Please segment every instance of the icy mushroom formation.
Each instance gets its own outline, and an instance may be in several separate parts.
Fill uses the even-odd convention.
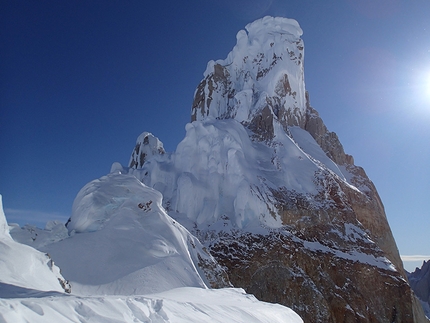
[[[206,288],[212,286],[230,286],[222,271],[212,257],[203,250],[200,242],[181,225],[168,216],[161,205],[162,195],[157,191],[144,185],[135,176],[121,173],[121,167],[115,164],[112,173],[89,183],[80,190],[73,204],[72,215],[67,226],[70,234],[69,238],[47,245],[42,248],[51,254],[75,287],[76,292],[87,295],[98,294],[136,294],[160,292],[173,288],[188,286]]]

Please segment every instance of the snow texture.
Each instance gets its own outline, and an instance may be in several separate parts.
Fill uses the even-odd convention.
[[[122,322],[185,323],[217,322],[276,323],[303,323],[298,315],[291,310],[281,305],[261,302],[251,295],[247,295],[242,289],[234,289],[212,290],[188,287],[176,289],[161,294],[145,296],[107,296],[101,297],[53,296],[21,298],[0,299],[0,321],[13,323],[28,322],[36,323],[55,322],[95,322],[118,323]]]
[[[18,241],[34,246],[51,255],[72,285],[73,296],[60,296],[49,291],[63,292],[47,256],[11,239],[4,214],[0,212],[1,278],[5,299],[0,300],[0,321],[11,322],[73,321],[94,322],[303,322],[294,312],[280,305],[262,303],[238,289],[210,290],[208,279],[199,264],[202,259],[216,267],[214,259],[205,252],[199,240],[183,227],[206,233],[238,230],[264,234],[284,226],[277,207],[276,192],[289,192],[318,210],[326,207],[324,199],[315,198],[327,187],[319,187],[329,180],[359,190],[348,183],[348,175],[325,154],[309,133],[298,127],[306,112],[302,32],[296,20],[281,18],[265,17],[250,24],[237,34],[237,43],[226,59],[209,62],[202,82],[195,95],[205,99],[204,103],[193,107],[194,122],[186,124],[186,135],[172,154],[165,153],[162,143],[150,133],[144,132],[137,140],[128,168],[114,162],[110,174],[87,184],[78,194],[73,204],[72,215],[66,227],[58,223],[50,223],[42,230],[29,226],[23,228],[11,227],[11,235]],[[335,256],[391,270],[386,258],[378,258],[359,252],[341,252],[317,242],[302,240],[303,247],[311,250],[331,253]],[[268,108],[274,135],[268,140],[254,140],[255,131],[249,126],[254,117],[259,116],[271,100],[277,104]],[[346,239],[367,240],[367,234],[356,226],[346,228]],[[281,106],[285,111],[276,111]]]

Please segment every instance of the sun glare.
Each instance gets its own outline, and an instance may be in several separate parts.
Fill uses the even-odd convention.
[[[425,82],[424,87],[425,94],[429,100],[430,98],[430,72],[428,72],[426,78],[424,82]]]
[[[423,107],[425,111],[430,111],[430,69],[426,69],[428,70],[423,70],[416,74],[415,76],[416,80],[414,88],[414,92],[416,102],[415,102],[420,108],[421,111]]]

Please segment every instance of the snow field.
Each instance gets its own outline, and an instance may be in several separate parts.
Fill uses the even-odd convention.
[[[0,299],[0,321],[4,322],[23,323],[28,322],[37,323],[56,322],[115,323],[126,322],[165,323],[238,322],[255,323],[260,322],[275,323],[279,322],[288,323],[299,323],[304,322],[292,310],[280,305],[261,302],[251,295],[246,294],[242,289],[228,289],[212,290],[188,287],[176,289],[155,295],[141,296],[119,296],[85,297],[69,296],[20,299]]]

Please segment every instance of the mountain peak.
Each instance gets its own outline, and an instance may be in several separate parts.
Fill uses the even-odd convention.
[[[294,37],[298,38],[304,33],[300,27],[298,22],[294,19],[287,18],[281,17],[276,17],[266,16],[262,18],[248,24],[245,29],[249,34],[250,40],[262,34],[264,35],[270,33],[274,34],[278,33],[283,34],[289,34]]]
[[[163,196],[163,204],[170,215],[197,236],[227,272],[232,283],[244,288],[260,299],[288,305],[297,311],[305,321],[338,322],[354,320],[359,316],[378,321],[413,322],[412,306],[416,301],[412,298],[403,273],[399,254],[376,189],[362,168],[355,165],[352,157],[346,154],[336,134],[329,131],[311,104],[305,89],[303,60],[304,46],[300,37],[302,32],[297,22],[290,19],[265,17],[250,24],[237,34],[237,43],[224,60],[209,61],[203,79],[197,87],[191,111],[191,123],[187,125],[185,138],[179,143],[175,152],[165,158],[153,158],[143,165],[129,171],[146,185],[160,191]],[[361,293],[370,294],[369,304],[364,304],[361,298],[350,297]],[[409,291],[397,297],[399,289]],[[353,286],[358,293],[352,293],[348,286]],[[330,300],[321,295],[333,295]]]
[[[165,151],[162,143],[159,139],[148,132],[144,132],[137,138],[135,148],[132,153],[129,164],[129,168],[141,168],[145,162],[147,160],[153,156],[158,155],[164,155]]]
[[[265,17],[247,25],[245,29],[238,32],[236,44],[225,60],[209,61],[203,79],[196,90],[192,110],[192,121],[203,120],[209,116],[218,119],[235,119],[255,132],[259,128],[263,128],[264,135],[256,136],[263,140],[273,139],[273,120],[279,121],[283,126],[292,125],[298,125],[303,126],[306,108],[306,100],[303,67],[304,45],[300,38],[302,31],[297,22],[292,19],[276,17]],[[261,120],[267,120],[262,127]]]

